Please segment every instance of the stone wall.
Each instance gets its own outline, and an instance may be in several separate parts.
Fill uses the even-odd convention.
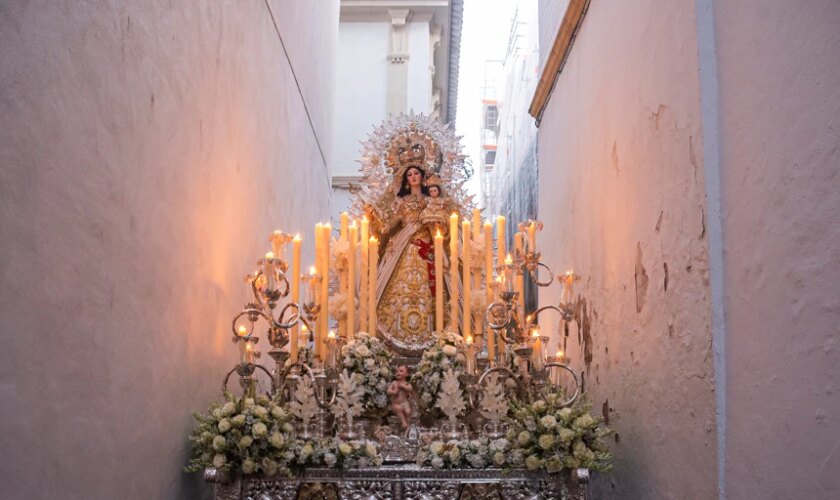
[[[210,493],[199,477],[180,472],[187,459],[191,413],[219,395],[221,379],[237,358],[230,340],[230,319],[246,299],[242,278],[268,248],[266,234],[278,227],[310,236],[312,224],[329,216],[328,158],[338,1],[168,2],[157,0],[133,4],[116,0],[105,2],[4,2],[0,8],[0,227],[0,312],[4,322],[0,358],[0,446],[5,450],[0,485],[3,498],[204,498]]]
[[[617,432],[610,444],[615,456],[615,472],[594,480],[594,498],[713,498],[716,490],[716,451],[714,381],[710,324],[709,276],[696,33],[693,2],[641,2],[592,1],[569,58],[553,92],[539,128],[539,216],[548,223],[539,241],[545,261],[558,273],[571,268],[582,277],[578,290],[581,301],[579,322],[571,327],[568,351],[576,368],[584,373],[585,384],[596,413],[608,415],[610,427]],[[558,286],[541,294],[541,305],[559,302]]]
[[[803,3],[754,1],[716,2],[715,12],[720,88],[720,147],[725,283],[727,402],[726,492],[728,498],[840,498],[840,363],[840,212],[840,42],[840,3],[824,0]]]

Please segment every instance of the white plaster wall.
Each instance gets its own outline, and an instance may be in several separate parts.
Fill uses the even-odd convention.
[[[716,2],[715,15],[720,85],[720,119],[727,353],[727,433],[726,478],[727,498],[840,498],[840,368],[837,361],[840,350],[840,188],[838,173],[840,154],[840,3],[824,0],[803,3],[751,1]]]
[[[539,217],[548,224],[539,241],[545,260],[557,273],[572,268],[583,277],[579,287],[582,331],[572,326],[569,350],[575,367],[582,370],[596,413],[606,412],[616,435],[610,446],[615,456],[615,472],[595,479],[593,498],[715,498],[717,482],[714,386],[712,362],[703,167],[694,2],[662,2],[646,0],[634,2],[592,1],[569,58],[553,92],[539,129]],[[541,304],[558,303],[557,287],[541,295]]]
[[[359,166],[357,162],[360,155],[360,143],[374,127],[387,117],[387,79],[390,26],[388,22],[340,22],[335,92],[334,146],[335,150],[333,175],[357,175]]]
[[[417,113],[429,114],[431,110],[431,74],[430,70],[432,63],[430,49],[430,30],[428,22],[416,21],[408,24],[408,43],[410,56],[408,64],[407,112],[413,110]]]
[[[4,2],[0,8],[0,312],[3,321],[0,366],[0,446],[4,451],[0,473],[0,495],[4,498],[203,498],[210,492],[198,476],[180,472],[187,459],[191,413],[219,395],[219,381],[236,358],[229,331],[230,318],[246,299],[242,278],[267,249],[266,234],[277,227],[308,234],[315,221],[329,216],[329,185],[320,151],[264,1],[188,3],[157,0],[135,5],[124,2]],[[334,47],[326,36],[292,42],[294,61],[307,101],[314,109],[331,97],[306,86],[307,79],[326,78],[334,62]],[[336,0],[296,6],[316,34],[338,29]],[[288,2],[271,3],[276,15]],[[288,43],[299,35],[284,34]]]

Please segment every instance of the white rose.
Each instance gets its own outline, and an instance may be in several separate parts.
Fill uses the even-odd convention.
[[[445,354],[449,356],[454,356],[457,352],[457,350],[455,346],[450,345],[445,345],[442,350]]]
[[[213,459],[212,462],[214,467],[216,468],[220,468],[224,466],[226,462],[226,459],[224,454],[216,454]]]
[[[269,412],[268,409],[262,406],[256,406],[254,409],[254,414],[261,418],[267,416]]]
[[[442,468],[443,464],[444,464],[443,460],[439,457],[436,456],[431,460],[431,464],[433,468],[439,469]]]
[[[233,414],[235,412],[236,408],[235,404],[232,402],[227,402],[222,408],[222,412],[225,416],[229,416]]]
[[[218,424],[217,427],[219,431],[223,433],[228,431],[231,427],[231,423],[230,422],[227,418],[223,418]]]
[[[274,448],[280,448],[284,445],[285,441],[283,436],[279,433],[276,432],[271,434],[269,441]]]
[[[362,357],[366,357],[370,355],[370,352],[367,346],[366,346],[362,344],[355,348],[356,354]]]
[[[257,465],[252,459],[248,458],[248,459],[244,460],[242,464],[242,472],[246,474],[253,474],[256,469]]]
[[[444,446],[444,443],[440,441],[435,441],[430,445],[430,449],[435,455],[439,455],[443,450]]]
[[[268,430],[266,425],[262,422],[258,422],[252,426],[252,433],[256,438],[262,437],[266,435]]]
[[[369,358],[365,360],[365,367],[368,369],[372,369],[375,365],[375,361],[373,358]]]
[[[215,451],[223,451],[226,447],[226,439],[222,436],[217,436],[213,439],[212,446]]]
[[[352,453],[352,447],[348,444],[344,442],[342,442],[339,446],[339,450],[342,455],[348,455]]]
[[[376,447],[371,443],[367,443],[365,447],[365,451],[368,456],[370,457],[374,457],[377,453]]]
[[[546,415],[540,419],[540,423],[547,429],[552,429],[556,426],[557,422],[554,416],[550,415]]]
[[[253,438],[247,435],[242,437],[239,441],[239,446],[242,448],[248,448],[253,442]]]
[[[329,467],[333,467],[336,463],[337,462],[337,458],[335,454],[328,452],[324,454],[324,460],[325,464]]]

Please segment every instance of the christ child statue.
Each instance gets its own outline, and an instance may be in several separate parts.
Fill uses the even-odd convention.
[[[408,428],[412,415],[411,399],[414,397],[415,393],[414,389],[408,381],[409,370],[407,366],[401,365],[396,369],[395,373],[396,379],[391,382],[387,390],[390,397],[392,411],[399,419],[401,428],[404,430]]]
[[[426,206],[420,214],[420,222],[428,225],[432,237],[434,236],[435,230],[440,229],[442,233],[446,230],[447,210],[447,200],[443,197],[440,184],[440,178],[435,174],[431,174],[428,178],[426,184],[429,194],[429,198]]]

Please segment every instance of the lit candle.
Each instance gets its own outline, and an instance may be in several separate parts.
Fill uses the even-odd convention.
[[[505,291],[511,292],[514,290],[513,269],[513,260],[511,255],[508,253],[504,260],[504,269],[505,287]]]
[[[532,365],[534,370],[542,370],[544,367],[544,356],[539,327],[532,328]]]
[[[378,254],[379,243],[377,237],[370,237],[369,239],[368,288],[368,325],[369,331],[372,335],[376,335],[377,327],[376,305],[377,295],[377,276]]]
[[[301,248],[302,240],[300,235],[296,234],[293,240],[293,255],[292,278],[291,290],[293,303],[300,305],[300,282]],[[300,321],[293,327],[290,338],[290,344],[291,358],[292,362],[297,361],[298,342]],[[302,309],[298,310],[299,315],[302,315]]]
[[[462,250],[463,270],[462,274],[463,290],[463,307],[464,311],[463,318],[463,337],[471,336],[471,274],[471,225],[470,221],[462,221],[462,233],[463,241]]]
[[[346,304],[347,310],[347,329],[348,339],[355,338],[356,326],[355,320],[356,316],[356,305],[355,301],[356,287],[356,268],[358,228],[355,220],[349,225],[348,273],[347,286],[347,300]]]
[[[472,230],[473,228],[472,239],[477,242],[480,238],[480,234],[482,229],[481,226],[480,211],[477,207],[472,210]]]
[[[473,344],[473,339],[472,335],[468,335],[465,337],[466,347],[466,375],[473,375],[475,371],[475,348]]]
[[[505,227],[506,221],[504,216],[497,216],[497,265],[500,266],[503,264],[505,258],[506,252],[506,240]]]
[[[369,233],[369,222],[367,217],[363,217],[361,224],[360,243],[361,247],[359,259],[360,268],[359,271],[360,281],[359,292],[360,298],[359,302],[360,318],[360,331],[368,331],[368,315],[366,312],[368,301],[368,269]]]
[[[485,285],[485,291],[486,305],[488,308],[493,301],[494,296],[492,284],[493,276],[492,232],[492,225],[489,221],[484,223],[484,231]],[[495,331],[488,328],[486,330],[486,339],[488,354],[488,360],[495,360]]]
[[[255,356],[254,357],[253,343],[249,340],[243,339],[239,341],[240,345],[240,364],[253,364]]]
[[[329,278],[330,244],[332,232],[332,228],[330,223],[325,223],[322,228],[322,262],[320,274],[321,274],[323,286],[319,286],[321,309],[319,316],[319,327],[316,331],[316,353],[321,360],[325,360],[325,347],[326,333],[329,327]]]
[[[308,346],[309,338],[309,330],[305,323],[301,327],[300,332],[300,336],[302,340],[302,345],[304,346]]]
[[[533,253],[536,252],[536,230],[537,222],[532,220],[528,225],[527,229],[528,235],[529,248],[529,252]]]
[[[266,290],[274,290],[277,288],[275,280],[274,266],[273,262],[274,256],[274,252],[267,252],[265,256],[263,268],[263,273],[266,279]]]
[[[517,302],[520,309],[524,312],[524,273],[515,273],[515,289],[518,294]],[[520,231],[516,233],[514,239],[516,251],[520,257],[524,256],[524,233]]]
[[[458,264],[458,214],[453,212],[450,216],[450,263],[450,291],[450,319],[449,330],[458,334],[459,309]]]
[[[242,325],[240,325],[237,330],[237,334],[239,337],[243,337],[247,335],[248,332],[246,327]]]
[[[434,238],[435,274],[435,330],[442,333],[444,326],[444,313],[443,278],[444,274],[443,265],[443,236],[438,228]]]
[[[324,239],[323,235],[324,231],[324,227],[322,223],[315,224],[315,237],[314,239],[316,251],[315,260],[315,273],[322,276],[324,261],[323,262],[324,247]],[[318,355],[318,332],[322,330],[323,319],[326,315],[321,296],[320,291],[310,288],[316,296],[314,301],[319,307],[319,313],[315,324],[311,325],[314,330],[314,343],[312,351],[314,355]],[[313,284],[310,281],[310,286]]]
[[[563,276],[563,288],[561,298],[561,304],[571,304],[573,299],[573,289],[575,278],[573,270],[568,270]]]
[[[326,367],[332,369],[336,368],[337,363],[336,350],[336,335],[334,330],[329,330],[326,341],[327,356],[326,361]]]
[[[340,241],[344,241],[347,237],[348,232],[348,228],[349,216],[347,212],[341,212],[340,217],[340,233],[339,235]]]

